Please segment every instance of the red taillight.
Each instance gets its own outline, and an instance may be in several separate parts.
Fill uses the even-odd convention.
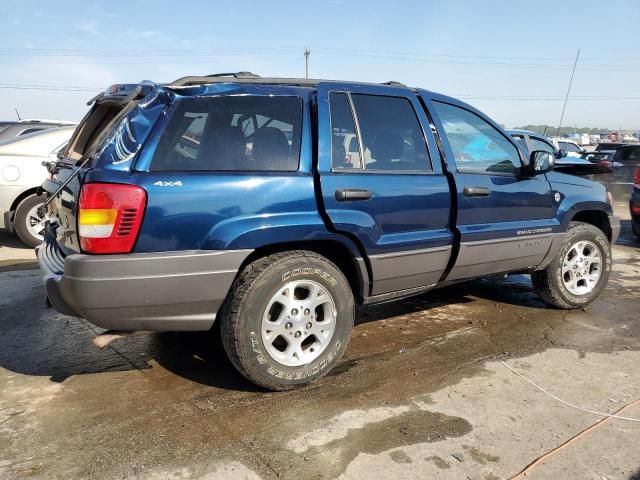
[[[88,183],[83,185],[81,190],[78,209],[78,232],[80,239],[80,245],[83,251],[89,253],[129,253],[132,249],[136,240],[142,220],[146,203],[146,193],[144,189],[134,185],[99,183]]]
[[[640,168],[638,168],[635,173],[635,175],[634,184],[640,188]]]

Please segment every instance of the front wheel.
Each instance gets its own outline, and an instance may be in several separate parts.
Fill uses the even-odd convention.
[[[564,309],[573,309],[582,307],[590,303],[597,298],[606,285],[611,271],[611,248],[608,240],[601,230],[592,225],[578,222],[571,222],[562,247],[557,255],[545,269],[535,272],[531,275],[533,284],[541,298],[553,306]]]
[[[14,224],[16,233],[23,243],[33,248],[41,244],[43,240],[46,217],[41,214],[40,209],[43,205],[46,199],[44,195],[31,195],[23,200],[17,207],[15,217]]]
[[[326,374],[343,354],[349,341],[355,314],[353,295],[349,284],[341,271],[326,258],[309,251],[292,251],[271,255],[257,260],[246,267],[236,280],[221,312],[221,334],[224,347],[232,363],[241,374],[257,385],[274,390],[286,390],[304,385]]]

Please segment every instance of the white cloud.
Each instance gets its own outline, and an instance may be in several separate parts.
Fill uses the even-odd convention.
[[[146,38],[155,36],[159,34],[159,32],[154,30],[145,30],[137,33],[139,37],[141,37]]]
[[[97,22],[89,20],[84,20],[79,23],[77,27],[80,30],[86,33],[88,33],[94,35],[98,33],[99,31],[99,26]]]

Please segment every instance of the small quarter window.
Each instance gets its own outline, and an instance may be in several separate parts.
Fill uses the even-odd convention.
[[[333,169],[362,169],[362,163],[360,157],[360,146],[352,113],[348,98],[345,93],[331,93],[329,98],[330,104],[331,129],[332,135],[331,139],[332,165]]]

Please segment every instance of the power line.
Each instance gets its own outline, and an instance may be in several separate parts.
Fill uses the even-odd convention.
[[[300,50],[298,46],[276,46],[274,47],[197,48],[167,49],[134,49],[129,48],[117,49],[80,49],[63,47],[59,48],[0,48],[0,55],[51,55],[55,56],[68,55],[151,55],[168,56],[181,55],[196,56],[202,53],[220,53],[235,54],[244,52],[253,53],[257,52],[288,51],[294,53]],[[340,52],[358,54],[379,54],[397,56],[408,56],[446,58],[490,59],[499,60],[538,60],[570,62],[573,57],[561,57],[501,56],[444,54],[410,51],[343,48],[336,47],[314,46],[315,50],[330,52]],[[597,60],[633,60],[640,61],[640,57],[582,57],[582,61]]]
[[[51,85],[29,84],[0,84],[0,89],[36,90],[37,91],[58,91],[81,92],[97,92],[105,89],[105,86],[98,87],[82,86],[69,86]],[[452,97],[458,98],[464,100],[514,101],[560,101],[565,97],[559,96],[539,96],[495,95],[453,94]],[[605,101],[628,100],[640,100],[640,96],[596,96],[585,95],[581,96],[572,96],[572,101]]]
[[[243,48],[206,48],[150,50],[112,49],[105,50],[89,49],[14,49],[10,48],[0,49],[0,57],[6,57],[5,61],[15,57],[27,57],[28,63],[61,63],[57,62],[35,62],[33,58],[80,58],[88,56],[102,58],[101,62],[95,61],[73,62],[75,64],[131,64],[127,62],[111,62],[106,59],[151,57],[182,58],[209,56],[266,55],[296,55],[297,47],[247,47]],[[572,66],[566,59],[557,57],[519,57],[439,54],[416,52],[381,50],[317,47],[314,49],[322,55],[367,58],[376,58],[394,60],[469,66],[476,65],[486,67],[499,66],[517,68],[556,69],[568,69]],[[640,63],[632,64],[628,63],[584,63],[577,68],[603,70],[611,67],[623,69],[614,71],[640,71],[632,68],[640,67]],[[186,63],[209,63],[206,59]],[[136,61],[135,64],[148,63]],[[539,60],[531,63],[530,60]],[[640,57],[634,60],[640,61]]]

